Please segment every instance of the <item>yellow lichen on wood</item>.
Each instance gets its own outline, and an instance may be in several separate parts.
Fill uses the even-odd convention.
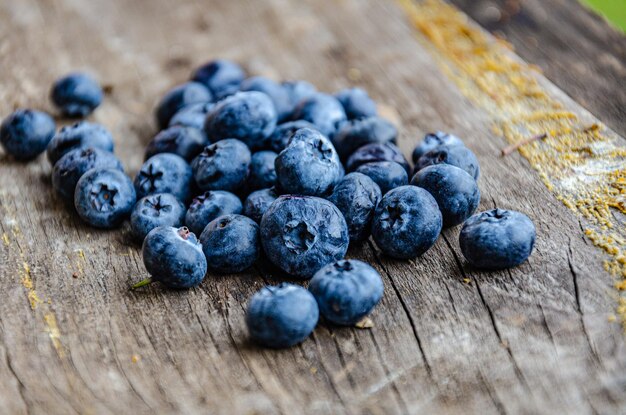
[[[61,342],[61,334],[57,322],[55,315],[51,312],[49,312],[44,315],[44,321],[46,325],[46,330],[59,357],[64,357],[64,351],[63,346]]]

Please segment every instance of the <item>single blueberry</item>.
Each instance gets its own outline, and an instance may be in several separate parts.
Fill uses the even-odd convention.
[[[92,169],[114,169],[123,171],[123,166],[117,157],[112,153],[96,148],[88,147],[86,148],[77,148],[66,153],[55,163],[52,174],[52,183],[55,190],[64,201],[73,205],[75,191],[77,183],[84,173]]]
[[[212,102],[213,98],[211,93],[203,84],[196,82],[187,82],[171,89],[162,97],[155,110],[155,114],[158,125],[160,129],[166,128],[173,115],[186,106],[192,104]]]
[[[527,216],[519,212],[500,209],[496,209],[478,213],[469,218],[464,224],[459,235],[459,240],[462,253],[471,265],[478,268],[495,270],[514,267],[524,262],[531,254],[535,241],[536,233],[534,224]]]
[[[335,96],[342,105],[346,113],[348,119],[356,119],[377,116],[377,110],[375,102],[370,98],[366,91],[360,88],[347,88],[349,89],[344,89],[336,93]]]
[[[302,100],[296,107],[293,112],[292,119],[297,120],[305,120],[315,125],[320,132],[327,136],[334,134],[339,124],[347,119],[345,112],[341,104],[337,99],[330,95],[322,93],[318,93]]]
[[[356,171],[366,175],[372,179],[380,188],[381,192],[383,195],[395,188],[409,184],[408,183],[408,176],[406,170],[398,163],[390,161],[381,161],[377,162],[372,162],[361,165]]]
[[[289,117],[293,108],[291,104],[290,97],[286,89],[278,83],[268,78],[260,76],[256,76],[247,79],[242,82],[240,86],[240,91],[256,91],[264,93],[268,95],[272,101],[276,110],[278,121],[281,121]]]
[[[303,288],[292,284],[284,283],[277,286],[266,286],[252,296],[247,306],[246,323],[251,339],[262,346],[274,348],[284,348],[293,346],[303,341],[311,334],[319,319],[319,309],[314,297],[310,292]]]
[[[103,97],[103,92],[97,81],[90,76],[84,73],[72,73],[61,78],[54,83],[51,90],[50,96],[55,106],[59,108],[64,115],[70,117],[83,117],[91,113],[97,107],[101,104]]]
[[[207,115],[205,123],[205,131],[211,142],[217,142],[224,139],[233,138],[241,140],[253,149],[262,148],[265,142],[274,130],[277,122],[277,115],[276,110],[269,96],[264,93],[256,91],[239,92],[220,101],[216,105]]]
[[[132,182],[122,171],[115,169],[92,169],[84,174],[78,181],[75,189],[74,202],[77,213],[86,223],[99,228],[113,228],[119,226],[130,214],[136,201],[136,194]]]
[[[355,150],[367,144],[395,142],[398,132],[395,126],[386,120],[377,116],[353,120],[341,124],[337,132],[333,137],[333,142],[338,153],[342,160],[346,160]]]
[[[179,227],[183,225],[186,209],[183,203],[175,196],[169,193],[158,193],[146,196],[142,198],[136,203],[131,215],[130,221],[132,234],[138,239],[142,241],[151,230],[160,226],[175,227]]]
[[[136,284],[131,288],[137,288],[156,281],[160,282],[168,288],[175,289],[186,289],[199,285],[204,278],[207,270],[207,263],[201,245],[194,234],[185,227],[178,228],[166,226],[161,226],[150,231],[144,240],[142,250],[144,264],[151,277]]]
[[[270,261],[287,273],[303,279],[308,279],[318,270],[327,264],[343,258],[347,250],[349,242],[349,236],[346,221],[337,207],[327,200],[315,197],[286,195],[278,198],[263,215],[261,222],[261,240],[263,248]]]
[[[107,129],[103,126],[99,124],[82,121],[69,126],[62,127],[51,139],[47,147],[47,156],[49,161],[53,165],[66,153],[76,148],[91,147],[100,149],[106,151],[113,152],[114,148],[114,143],[113,138]]]
[[[321,196],[329,194],[343,176],[344,171],[338,156],[331,142],[318,131],[306,128],[297,131],[292,137],[289,146],[278,155],[275,163],[277,178],[281,191],[287,193],[303,195]]]
[[[203,132],[205,119],[208,113],[216,104],[208,102],[210,103],[197,103],[188,105],[182,108],[173,115],[169,122],[168,127],[171,127],[176,125],[195,128]]]
[[[209,268],[222,273],[238,273],[252,266],[259,257],[260,252],[259,225],[246,216],[235,214],[230,214],[218,218],[210,222],[201,234],[200,239],[207,262]]]
[[[291,138],[296,131],[303,128],[307,128],[317,130],[315,126],[307,121],[301,120],[296,120],[277,125],[277,126],[273,133],[266,141],[265,147],[277,153],[279,153],[287,147]]]
[[[376,210],[375,216],[372,223],[372,235],[376,244],[381,251],[391,257],[402,259],[414,258],[424,253],[434,244],[442,229],[442,215],[434,198],[425,190],[415,186],[406,185],[396,188],[384,195]]]
[[[170,153],[161,153],[153,156],[144,163],[135,178],[134,183],[135,188],[138,198],[157,193],[171,193],[180,200],[184,202],[188,201],[191,196],[191,188],[193,176],[192,170],[189,164],[183,158],[176,154]]]
[[[34,159],[46,149],[55,132],[55,121],[46,113],[29,109],[19,109],[14,112],[4,119],[0,127],[0,143],[6,152],[10,154],[16,159],[25,161]]]
[[[193,232],[200,235],[208,223],[221,216],[229,214],[240,214],[242,211],[242,204],[239,198],[235,195],[229,192],[217,190],[215,191],[208,191],[194,198],[187,211],[185,219],[185,225]]]
[[[353,152],[346,162],[346,170],[349,172],[355,171],[360,166],[367,163],[381,161],[393,161],[403,166],[407,172],[407,174],[411,174],[411,167],[399,148],[394,144],[390,142],[384,143],[373,143],[364,145]]]
[[[260,223],[263,215],[269,208],[272,203],[277,199],[278,195],[273,187],[267,189],[263,189],[252,192],[245,200],[243,208],[243,214],[258,223]]]
[[[477,180],[479,176],[480,170],[478,161],[473,152],[466,147],[461,145],[441,145],[421,156],[418,161],[415,167],[415,173],[425,167],[438,164],[449,164],[455,166],[464,170]]]
[[[175,125],[159,132],[147,145],[145,155],[145,160],[159,153],[173,153],[178,155],[189,161],[193,160],[202,150],[208,144],[208,140],[205,134],[200,130],[196,128],[179,125]]]
[[[454,166],[445,164],[440,164],[426,167],[417,172],[411,181],[411,184],[425,189],[435,198],[442,214],[444,227],[454,226],[462,223],[474,213],[480,201],[480,192],[476,182],[468,173]]]
[[[421,156],[442,145],[464,145],[463,141],[456,136],[445,132],[437,131],[438,132],[426,134],[422,141],[416,146],[412,154],[413,163],[416,164]]]
[[[346,221],[348,228],[351,242],[359,242],[364,240],[370,235],[372,219],[376,208],[382,197],[380,188],[372,179],[365,175],[357,172],[353,172],[345,176],[334,189],[333,193],[328,199],[337,206],[342,213]]]
[[[192,80],[202,83],[212,92],[215,99],[220,100],[227,96],[235,93],[239,88],[240,84],[246,77],[245,71],[237,64],[231,61],[225,60],[213,60],[197,68],[192,75]]]
[[[281,84],[286,91],[288,95],[291,106],[291,112],[293,112],[293,109],[298,105],[300,101],[311,97],[317,93],[317,90],[315,86],[308,82],[303,80],[291,80],[282,82]]]
[[[350,326],[357,323],[371,312],[381,299],[384,291],[382,279],[376,270],[364,262],[356,260],[341,260],[328,265],[316,272],[309,284],[309,290],[315,298],[318,304],[320,313],[329,321],[335,324]]]
[[[250,191],[272,187],[276,182],[275,161],[277,157],[277,153],[270,151],[261,151],[252,154],[248,179],[246,182],[246,188]]]
[[[233,191],[241,188],[245,183],[249,173],[251,159],[251,155],[247,146],[241,141],[234,139],[225,139],[208,146],[193,160],[191,164],[195,181],[198,186],[202,190],[222,190]]]

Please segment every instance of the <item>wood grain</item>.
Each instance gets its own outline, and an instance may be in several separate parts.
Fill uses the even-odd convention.
[[[439,69],[395,3],[374,1],[300,2],[284,0],[234,2],[213,1],[119,0],[85,3],[79,0],[23,1],[0,4],[0,113],[6,114],[19,105],[51,110],[46,93],[53,79],[72,69],[88,69],[113,89],[92,119],[109,127],[116,139],[116,150],[131,175],[141,166],[143,147],[155,131],[151,110],[158,97],[171,85],[185,80],[192,67],[216,56],[240,60],[252,73],[309,80],[326,92],[354,84],[365,87],[377,101],[395,109],[402,123],[400,145],[407,155],[419,137],[435,128],[462,135],[481,161],[481,208],[513,208],[527,213],[537,225],[538,241],[530,261],[512,270],[488,273],[475,271],[465,264],[457,244],[458,229],[446,230],[434,247],[418,260],[398,261],[383,257],[372,243],[351,247],[348,256],[369,261],[384,276],[385,296],[372,316],[375,326],[367,331],[320,325],[309,340],[291,350],[261,350],[248,342],[243,321],[246,298],[266,283],[275,283],[283,278],[263,262],[245,275],[209,275],[201,287],[185,292],[166,291],[157,286],[130,293],[129,284],[146,277],[139,252],[126,230],[105,232],[88,228],[54,196],[49,181],[50,167],[44,157],[25,166],[3,157],[0,164],[0,293],[0,405],[5,413],[373,413],[624,413],[626,355],[620,325],[607,320],[616,303],[611,278],[602,268],[602,255],[583,237],[577,218],[552,196],[520,156],[498,157],[504,142],[491,134],[489,117],[469,103]]]

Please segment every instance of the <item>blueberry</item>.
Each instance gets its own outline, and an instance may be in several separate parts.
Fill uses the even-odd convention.
[[[252,192],[246,199],[244,203],[243,210],[244,215],[250,218],[256,222],[260,223],[263,215],[269,208],[272,203],[277,199],[278,195],[273,187],[267,189],[263,189]]]
[[[317,130],[315,126],[307,121],[301,120],[297,120],[295,121],[291,121],[278,125],[271,136],[266,141],[265,147],[277,153],[279,153],[286,148],[291,138],[296,131],[303,128],[307,128]]]
[[[415,172],[416,172],[425,167],[438,164],[449,164],[460,168],[464,170],[477,180],[479,176],[480,170],[478,161],[473,152],[464,146],[458,145],[441,145],[421,156],[418,161],[415,167]]]
[[[77,182],[88,170],[95,169],[114,169],[123,171],[123,166],[117,157],[112,153],[96,148],[88,147],[86,148],[77,148],[66,153],[55,163],[52,174],[52,183],[55,190],[63,200],[73,205],[75,191]]]
[[[205,277],[207,264],[201,245],[194,234],[185,227],[178,228],[166,226],[161,226],[150,231],[144,240],[142,250],[144,264],[151,277],[136,284],[131,288],[138,288],[155,281],[159,281],[168,288],[175,289],[185,289],[199,285]]]
[[[309,284],[309,290],[315,298],[318,304],[320,313],[329,321],[335,324],[349,326],[354,325],[371,312],[381,299],[384,291],[382,279],[376,270],[366,263],[356,260],[341,260],[328,265],[316,272]]]
[[[193,232],[197,234],[201,233],[209,222],[221,216],[229,214],[240,214],[242,211],[242,204],[239,198],[235,195],[229,192],[216,190],[218,191],[208,191],[194,198],[187,211],[185,219],[185,225]]]
[[[55,131],[55,122],[47,113],[29,109],[21,109],[14,112],[4,119],[0,127],[0,143],[6,152],[10,154],[16,159],[25,161],[33,159],[43,152],[54,135]]]
[[[136,203],[131,215],[130,221],[132,234],[138,239],[142,241],[151,230],[160,226],[179,227],[183,225],[186,209],[183,203],[175,196],[169,193],[159,193],[146,196],[142,198]]]
[[[308,82],[303,80],[295,80],[293,81],[285,81],[281,83],[281,84],[286,91],[288,95],[291,106],[291,113],[299,102],[316,94],[317,90],[315,86]]]
[[[196,82],[187,82],[171,89],[162,97],[155,110],[155,114],[158,125],[160,129],[166,128],[173,115],[186,106],[192,104],[212,102],[213,98],[211,93],[203,84]]]
[[[216,99],[221,99],[236,92],[239,88],[240,84],[246,77],[245,71],[237,64],[231,61],[225,60],[213,60],[197,68],[192,75],[192,80],[204,84],[213,94]]]
[[[524,262],[531,254],[535,241],[536,233],[534,224],[527,216],[519,212],[500,209],[495,209],[478,213],[469,218],[464,224],[460,233],[459,240],[462,253],[470,264],[475,267],[485,269],[502,269],[514,267]]]
[[[254,221],[247,217],[235,214],[230,214],[218,218],[210,222],[205,228],[200,237],[203,249],[209,268],[222,273],[238,273],[252,266],[259,257],[260,250],[259,227]]]
[[[252,155],[251,159],[249,176],[246,185],[249,191],[272,187],[276,182],[275,159],[277,158],[277,154],[271,151],[260,151]]]
[[[216,104],[208,102],[210,103],[197,103],[188,105],[182,108],[173,115],[169,122],[168,127],[171,127],[176,125],[195,128],[203,132],[205,119],[208,113]]]
[[[208,146],[193,160],[191,164],[195,181],[199,188],[203,190],[222,190],[233,191],[242,187],[248,177],[251,159],[251,155],[247,146],[241,141],[234,139],[225,139]]]
[[[135,178],[134,183],[135,188],[138,198],[157,193],[171,193],[180,200],[184,202],[189,200],[191,196],[191,188],[193,176],[191,166],[181,157],[172,153],[161,153],[153,156],[144,163]]]
[[[314,297],[310,292],[303,288],[292,284],[283,283],[278,286],[266,286],[252,296],[248,304],[246,316],[246,323],[251,339],[262,346],[274,348],[281,348],[290,347],[303,341],[311,334],[319,319],[319,309]]]
[[[278,183],[283,192],[294,194],[320,196],[327,195],[339,181],[342,177],[344,172],[340,161],[331,142],[319,132],[311,129],[300,129],[293,135],[290,145],[277,156],[275,164]]]
[[[193,160],[202,150],[208,143],[206,135],[200,130],[196,128],[183,126],[179,125],[175,125],[159,132],[148,144],[146,148],[145,158],[147,159],[159,153],[173,153],[178,155],[189,161]]]
[[[465,145],[461,139],[454,135],[439,131],[434,133],[430,133],[426,134],[422,141],[417,145],[412,154],[412,159],[414,164],[417,164],[417,162],[421,156],[441,145]]]
[[[205,123],[205,132],[213,143],[224,139],[233,138],[243,141],[252,149],[258,149],[262,147],[267,138],[271,135],[275,128],[277,120],[277,115],[275,107],[268,95],[255,91],[239,92],[222,100],[208,113]]]
[[[427,167],[417,172],[411,181],[412,185],[418,186],[428,191],[436,200],[443,217],[443,226],[448,227],[461,224],[475,212],[480,200],[480,193],[476,181],[466,172],[454,166],[445,164],[440,164]]]
[[[247,79],[242,82],[240,86],[240,91],[256,91],[264,93],[268,95],[272,101],[276,110],[278,121],[283,120],[290,116],[293,107],[291,103],[290,97],[286,89],[278,83],[268,78],[260,76],[256,76]]]
[[[335,188],[329,200],[337,206],[342,213],[347,223],[351,242],[359,242],[365,240],[370,234],[372,219],[374,215],[376,207],[381,199],[381,191],[378,185],[371,179],[367,176],[357,172],[346,175]]]
[[[327,200],[315,197],[286,195],[278,198],[265,213],[261,221],[261,240],[263,248],[269,259],[277,266],[287,273],[307,280],[318,270],[327,264],[343,258],[347,250],[349,242],[349,235],[345,219],[337,207]]]
[[[318,93],[302,100],[295,108],[292,117],[295,120],[305,120],[315,125],[317,129],[325,135],[330,137],[336,130],[338,125],[347,119],[345,112],[341,104],[337,99],[330,95],[322,93]]]
[[[97,107],[101,104],[103,97],[103,92],[97,81],[87,74],[81,73],[72,73],[61,78],[54,83],[52,87],[50,96],[52,101],[61,111],[65,116],[72,117],[83,117],[91,113]]]
[[[380,143],[395,142],[398,132],[395,126],[385,119],[378,117],[367,117],[342,123],[333,138],[333,142],[338,153],[342,160],[346,159],[357,149],[367,144],[376,143]]]
[[[384,143],[373,143],[362,146],[353,152],[346,162],[346,169],[348,172],[355,171],[360,166],[369,162],[386,161],[393,161],[403,166],[407,172],[408,175],[411,171],[410,165],[398,147],[394,144],[390,142]]]
[[[381,192],[383,195],[395,188],[409,184],[408,183],[408,176],[406,170],[398,163],[390,161],[381,161],[377,162],[372,162],[361,165],[356,171],[366,175],[372,179],[380,188]]]
[[[76,210],[81,218],[90,225],[100,228],[113,228],[119,226],[130,214],[136,201],[136,193],[131,181],[124,173],[116,169],[92,169],[84,174],[78,181],[75,191],[74,202]]]
[[[424,253],[434,244],[442,229],[442,216],[435,200],[427,191],[418,187],[407,185],[392,190],[384,195],[376,210],[372,225],[372,236],[379,249],[385,254],[395,258],[404,259],[414,258]]]
[[[344,89],[336,93],[335,96],[342,105],[347,115],[348,119],[354,119],[370,117],[377,115],[377,110],[375,102],[370,98],[366,91],[360,88],[350,88],[348,89]]]
[[[114,143],[113,138],[106,128],[99,124],[82,121],[69,126],[63,126],[52,138],[47,147],[47,156],[52,166],[66,153],[76,148],[92,147],[106,151],[113,152],[114,148]]]

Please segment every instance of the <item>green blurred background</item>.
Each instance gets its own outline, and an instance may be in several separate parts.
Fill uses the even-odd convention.
[[[626,32],[626,0],[582,0],[582,3],[586,4],[598,13],[604,16],[615,26]]]

